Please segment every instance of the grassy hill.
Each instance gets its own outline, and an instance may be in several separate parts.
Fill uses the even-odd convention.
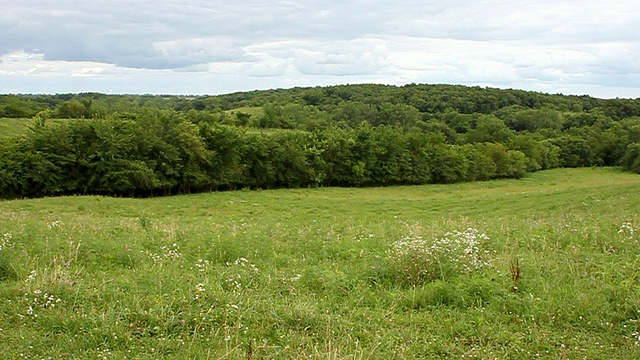
[[[0,345],[6,358],[192,359],[196,358],[259,359],[286,358],[348,359],[503,358],[605,358],[634,359],[640,351],[640,285],[637,271],[640,266],[640,177],[611,168],[549,170],[528,175],[524,179],[447,185],[377,188],[331,188],[228,192],[146,199],[94,197],[64,197],[0,202]]]
[[[5,139],[9,139],[14,137],[23,135],[27,133],[30,125],[32,125],[34,122],[32,118],[0,118],[0,141]],[[69,121],[69,119],[48,119],[47,122],[53,124],[61,124]]]
[[[31,123],[32,119],[22,119],[4,118],[0,118],[0,140],[10,138],[21,135],[25,133],[27,129],[27,125]]]

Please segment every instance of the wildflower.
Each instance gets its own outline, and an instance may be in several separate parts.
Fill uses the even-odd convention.
[[[30,274],[25,281],[26,282],[33,282],[35,280],[37,273],[37,271],[36,270],[32,270],[30,273]]]
[[[226,266],[231,267],[230,273],[225,281],[226,285],[233,291],[243,288],[243,278],[248,280],[245,284],[251,281],[252,273],[256,273],[260,270],[247,259],[243,257],[237,259],[232,263],[226,262]]]
[[[10,233],[4,233],[2,238],[0,242],[0,251],[4,248],[8,248],[12,246],[11,240],[12,238],[12,234]]]
[[[204,293],[206,291],[205,284],[203,283],[198,283],[196,286],[196,290],[197,292],[194,297],[195,300],[198,300],[200,297],[200,293]]]
[[[473,228],[469,228],[463,231],[451,231],[438,238],[427,240],[418,235],[409,236],[394,242],[388,252],[391,259],[400,269],[404,280],[414,284],[427,280],[431,280],[443,275],[442,270],[446,269],[453,272],[471,272],[490,265],[488,258],[489,252],[481,248],[481,243],[490,239],[486,235]]]
[[[245,266],[249,261],[245,258],[242,257],[235,260],[234,264],[237,265]]]
[[[175,242],[171,247],[164,246],[160,249],[164,250],[164,252],[163,257],[169,259],[176,259],[182,256],[182,255],[179,251],[179,247]]]
[[[199,272],[204,272],[207,266],[208,267],[210,265],[210,261],[208,260],[198,259],[198,260],[195,265]]]
[[[147,255],[152,259],[154,263],[159,262],[164,259],[177,259],[182,257],[179,246],[175,243],[170,246],[162,246],[161,249],[162,250],[161,254],[154,253],[150,252],[147,252]],[[140,251],[143,252],[145,251]]]
[[[623,222],[620,227],[617,233],[626,236],[630,241],[634,237],[636,230],[631,222]]]

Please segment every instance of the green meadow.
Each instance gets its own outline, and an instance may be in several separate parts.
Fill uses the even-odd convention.
[[[32,118],[4,118],[0,117],[0,141],[7,139],[15,138],[27,134],[30,126],[32,126],[34,122]],[[70,119],[50,119],[50,123],[61,123],[68,122]]]
[[[0,117],[0,140],[5,139],[16,137],[25,134],[27,130],[27,126],[32,123],[32,119],[26,119],[4,118]]]
[[[640,355],[640,176],[611,168],[554,169],[526,175],[523,179],[456,184],[377,188],[331,188],[237,191],[142,199],[87,196],[46,198],[0,202],[0,348],[4,359],[414,359],[445,358],[518,359],[638,359]]]

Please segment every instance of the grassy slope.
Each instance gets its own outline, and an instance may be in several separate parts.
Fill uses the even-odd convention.
[[[287,358],[412,359],[472,356],[483,358],[637,358],[639,351],[640,286],[637,270],[640,266],[640,176],[609,169],[560,169],[528,175],[525,179],[468,184],[356,189],[330,188],[218,193],[149,199],[119,199],[96,197],[71,197],[0,202],[0,235],[5,243],[0,253],[0,346],[8,359],[27,353],[32,359],[50,356],[69,358],[248,358]],[[429,239],[469,227],[475,228],[491,237],[483,246],[490,251],[493,266],[471,273],[458,273],[415,287],[402,282],[403,271],[394,267],[387,251],[394,241],[408,237]],[[518,258],[522,276],[514,283],[510,266]],[[43,300],[45,292],[54,306]]]
[[[0,118],[0,139],[9,138],[17,136],[22,135],[27,131],[27,125],[31,123],[31,119],[26,119],[4,118]]]
[[[25,134],[28,130],[27,126],[32,123],[32,118],[0,118],[0,140],[7,138],[11,138]],[[264,111],[262,107],[244,107],[225,111],[225,113],[235,119],[237,113],[239,112],[251,115],[252,122],[264,115]],[[49,119],[50,122],[58,122],[67,121],[67,119]]]
[[[20,136],[25,134],[29,131],[28,127],[33,124],[33,118],[0,118],[0,140]],[[68,119],[48,119],[47,122],[50,123],[61,123],[70,120]]]
[[[241,108],[236,108],[229,110],[224,111],[228,115],[235,117],[237,113],[242,113],[250,115],[252,121],[255,121],[264,115],[264,109],[261,107],[239,107]]]
[[[263,107],[242,107],[224,111],[228,114],[232,114],[239,113],[239,112],[249,114],[253,117],[259,117],[263,115],[264,115],[264,111]]]

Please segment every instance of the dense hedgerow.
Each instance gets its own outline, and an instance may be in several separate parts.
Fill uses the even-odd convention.
[[[152,112],[129,119],[81,120],[50,124],[41,119],[33,125],[27,136],[1,143],[3,155],[0,159],[0,196],[5,198],[28,197],[63,194],[99,194],[133,196],[167,195],[220,189],[325,186],[379,186],[408,184],[449,183],[497,178],[518,178],[526,173],[528,160],[524,153],[498,143],[457,145],[447,143],[431,134],[407,132],[397,128],[362,126],[355,129],[330,128],[315,131],[279,130],[260,131],[209,123],[191,123],[176,113]]]

